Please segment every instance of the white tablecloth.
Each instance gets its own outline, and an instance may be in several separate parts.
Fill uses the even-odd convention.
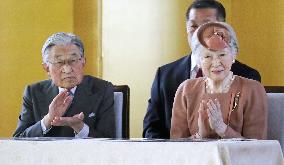
[[[38,141],[16,140],[0,140],[0,164],[3,165],[71,165],[130,165],[225,165],[229,164],[236,165],[283,165],[283,155],[278,141],[271,140],[259,141],[219,141],[197,142],[150,141],[124,140],[88,139],[75,140]]]

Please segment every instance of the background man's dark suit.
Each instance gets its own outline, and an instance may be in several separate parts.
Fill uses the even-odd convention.
[[[85,116],[84,121],[89,127],[89,136],[94,137],[115,137],[115,130],[113,102],[113,87],[111,83],[94,77],[88,76],[84,76],[82,83],[78,85],[73,99],[72,103],[64,116],[72,116],[81,112],[83,112]],[[26,87],[24,94],[23,99],[22,111],[19,117],[19,120],[17,128],[13,136],[20,137],[40,137],[44,136],[51,137],[74,137],[74,130],[69,127],[52,127],[50,131],[44,135],[41,126],[40,121],[48,112],[48,108],[53,99],[58,93],[58,87],[53,84],[51,80],[45,80]]]
[[[158,69],[152,86],[151,93],[151,97],[148,102],[148,107],[143,123],[143,137],[150,138],[169,138],[170,136],[171,121],[172,113],[172,109],[175,93],[179,85],[185,80],[190,78],[191,59],[190,56],[186,56],[176,61],[163,66]],[[236,75],[256,80],[260,82],[261,80],[260,73],[259,75],[258,71],[246,65],[236,61],[232,66],[232,72]]]

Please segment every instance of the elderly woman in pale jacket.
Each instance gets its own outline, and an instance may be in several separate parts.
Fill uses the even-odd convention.
[[[192,48],[193,46],[192,56],[196,58],[202,70],[204,77],[187,80],[180,85],[176,93],[173,106],[171,128],[171,138],[240,138],[266,139],[267,133],[267,102],[266,93],[263,86],[259,82],[241,77],[233,74],[230,70],[238,52],[238,43],[235,33],[230,25],[220,22],[213,22],[202,25],[195,33],[192,40]]]

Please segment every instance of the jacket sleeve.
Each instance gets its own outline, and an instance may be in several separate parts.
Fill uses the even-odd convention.
[[[22,110],[19,117],[18,122],[18,124],[16,130],[13,135],[15,137],[41,137],[43,136],[43,132],[41,126],[40,121],[35,121],[34,111],[33,100],[31,94],[31,87],[29,86],[28,85],[25,89],[23,99]]]
[[[164,105],[162,102],[164,99],[161,98],[160,89],[161,73],[160,68],[159,68],[156,73],[155,78],[152,85],[151,92],[151,97],[148,101],[148,106],[146,114],[143,121],[143,137],[146,138],[163,138],[168,137],[169,132],[167,130],[165,126],[165,110]]]
[[[260,83],[253,81],[255,83],[252,83],[247,87],[252,89],[251,90],[250,96],[248,96],[250,101],[247,105],[246,109],[244,111],[244,119],[242,135],[243,136],[247,138],[264,139],[268,138],[267,137],[267,98],[266,93],[264,88]]]

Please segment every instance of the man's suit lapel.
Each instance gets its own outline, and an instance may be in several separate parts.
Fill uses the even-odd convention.
[[[183,58],[177,67],[178,68],[177,70],[176,79],[178,83],[177,85],[179,86],[180,84],[181,83],[186,80],[190,78],[190,74],[191,62],[191,57],[192,56],[188,55],[187,56]]]
[[[84,116],[86,112],[90,112],[93,106],[92,99],[93,98],[92,93],[90,88],[88,91],[87,87],[81,86],[77,86],[77,87],[73,100],[72,105],[66,114],[69,116],[72,116],[77,114],[81,112],[84,112]]]
[[[75,93],[72,105],[65,115],[70,116],[72,116],[81,112],[84,112],[85,118],[91,115],[93,117],[94,117],[96,112],[92,112],[95,111],[98,109],[99,103],[102,98],[103,94],[101,90],[100,90],[93,92],[92,91],[93,82],[90,83],[86,81],[84,81],[79,85],[78,85]]]
[[[52,101],[56,96],[58,93],[58,87],[54,85],[51,81],[50,79],[46,84],[43,85],[42,91],[39,91],[39,96],[37,97],[39,101],[38,100],[39,105],[38,108],[40,109],[41,117],[45,116],[48,112],[49,108],[49,106]]]
[[[169,85],[166,87],[168,92],[167,96],[168,95],[170,111],[168,112],[171,114],[172,105],[175,95],[176,91],[181,83],[190,78],[190,71],[191,59],[189,54],[181,59],[176,63],[175,64],[173,70],[175,70],[171,73],[170,80],[168,83]]]
[[[185,60],[184,62],[185,64],[183,65],[185,65],[184,80],[189,79],[190,79],[190,75],[191,63],[191,55],[188,55]]]
[[[59,91],[57,86],[55,86],[52,82],[49,87],[48,85],[48,87],[46,91],[47,101],[48,99],[49,105],[51,103],[54,98],[58,95]]]

